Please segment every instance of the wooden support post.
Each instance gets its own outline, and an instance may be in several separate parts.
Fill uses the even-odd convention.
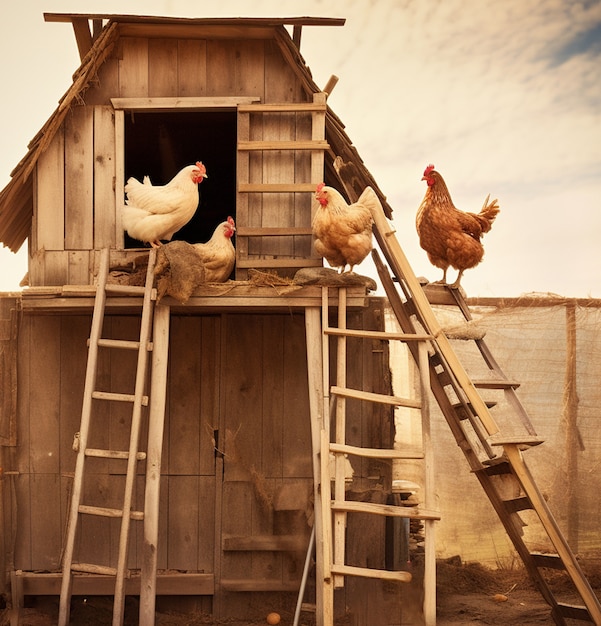
[[[321,493],[321,457],[322,433],[325,429],[326,415],[323,407],[328,405],[324,384],[322,342],[322,333],[320,309],[316,307],[305,308],[306,341],[310,414],[311,423],[312,453],[314,481],[314,514],[316,555],[316,614],[317,626],[331,626],[333,622],[333,586],[329,575],[324,570],[329,571],[329,563],[325,563],[327,554],[324,544],[324,526],[322,518]]]
[[[153,339],[151,393],[146,471],[143,559],[141,573],[139,624],[143,626],[153,626],[155,622],[156,580],[158,553],[158,532],[161,467],[167,384],[167,375],[169,336],[170,307],[158,304],[155,309]]]
[[[347,516],[345,511],[336,511],[334,515],[334,563],[338,565],[345,565],[346,532]],[[346,444],[346,398],[341,395],[336,395],[336,402],[335,443],[340,444]],[[337,387],[346,388],[347,375],[346,368],[346,352],[347,345],[346,336],[340,335],[337,339],[337,368],[336,373]],[[335,454],[335,468],[334,499],[338,502],[345,501],[345,457],[341,454]],[[339,288],[338,293],[338,329],[346,329],[346,288]],[[334,586],[338,588],[344,586],[344,576],[336,575],[334,579]]]
[[[430,375],[428,353],[428,344],[421,340],[418,345],[418,361],[420,376],[420,391],[422,426],[422,433],[424,460],[424,489],[425,493],[424,502],[425,509],[432,511],[436,508],[434,468],[434,451],[431,436],[430,403],[429,399],[430,385]],[[435,520],[427,519],[424,522],[425,541],[424,568],[424,598],[423,609],[425,626],[436,626],[436,555],[435,532]]]

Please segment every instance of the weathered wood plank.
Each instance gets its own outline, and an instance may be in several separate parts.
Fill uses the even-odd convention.
[[[216,471],[215,464],[216,453],[215,446],[215,430],[220,428],[220,390],[221,378],[227,375],[222,369],[222,345],[227,345],[227,338],[221,336],[221,317],[215,316],[206,316],[202,318],[200,352],[201,350],[201,379],[199,384],[201,403],[199,417],[200,438],[199,453],[199,474],[214,476]]]
[[[263,317],[263,323],[262,342],[263,362],[262,366],[263,376],[261,383],[264,390],[262,406],[263,411],[261,428],[262,432],[261,441],[262,451],[260,469],[262,475],[270,477],[280,477],[282,473],[284,424],[282,417],[287,414],[289,407],[285,404],[284,361],[283,347],[287,339],[284,333],[284,320],[281,315],[276,317]]]
[[[165,466],[170,475],[197,475],[199,471],[200,455],[200,436],[201,422],[199,418],[201,410],[200,388],[202,376],[210,373],[201,371],[201,317],[174,317],[171,322],[172,329],[170,345],[171,349],[169,387],[169,446]]]
[[[59,474],[60,428],[60,404],[61,364],[60,359],[61,321],[59,317],[44,317],[36,316],[31,322],[30,349],[30,386],[28,390],[30,398],[29,410],[30,430],[29,450],[31,471],[36,473]]]
[[[30,476],[31,520],[31,542],[32,568],[42,570],[54,570],[60,566],[60,547],[63,530],[60,526],[60,477],[58,473],[49,474],[41,473],[35,473]]]
[[[93,173],[94,169],[93,148],[93,109],[87,107],[79,106],[72,109],[65,122],[65,248],[71,250],[92,249],[94,244],[93,237]]]
[[[62,127],[55,135],[47,148],[38,158],[36,180],[37,202],[35,208],[35,223],[36,227],[32,243],[34,251],[39,249],[50,250],[63,250],[65,245],[64,237],[65,221],[65,156],[64,133]],[[44,284],[39,280],[36,284]]]
[[[148,97],[148,79],[149,75],[148,44],[148,38],[123,37],[120,41],[122,48],[122,54],[119,60],[119,96],[123,98],[134,97],[140,98],[144,97]]]
[[[148,88],[148,93],[151,98],[155,95],[163,97],[173,97],[178,95],[178,41],[171,39],[159,39],[151,38],[148,44],[148,63],[149,67]]]
[[[284,383],[284,411],[282,415],[283,429],[282,439],[283,459],[282,474],[284,478],[312,478],[313,472],[311,457],[311,435],[309,397],[307,387],[305,383],[308,379],[306,351],[306,341],[304,319],[303,315],[285,316],[285,321],[283,333],[283,381],[296,381],[295,385]],[[299,508],[303,506],[302,497],[299,497]]]
[[[94,248],[99,249],[106,247],[115,247],[115,179],[116,175],[115,114],[111,106],[95,106],[94,111]]]
[[[206,61],[206,41],[195,39],[178,40],[178,58],[177,73],[178,91],[177,95],[181,98],[203,96],[206,91],[207,70]]]

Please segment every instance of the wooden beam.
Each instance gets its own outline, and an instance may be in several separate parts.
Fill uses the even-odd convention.
[[[157,595],[213,595],[215,586],[214,575],[210,573],[175,574],[157,573]],[[62,573],[46,573],[18,572],[15,577],[22,585],[23,595],[58,595],[60,591]],[[73,575],[73,595],[112,595],[114,591],[114,579],[105,575]],[[140,576],[133,575],[125,581],[126,595],[138,595],[140,591]]]
[[[165,111],[165,112],[189,109],[221,109],[228,108],[235,109],[241,104],[249,104],[260,100],[260,96],[224,96],[222,97],[175,97],[135,98],[112,98],[111,102],[115,110],[140,111],[152,110],[153,111]]]
[[[92,47],[92,36],[87,18],[73,18],[72,22],[81,61],[83,59]]]

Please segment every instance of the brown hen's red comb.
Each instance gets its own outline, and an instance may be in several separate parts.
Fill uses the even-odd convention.
[[[423,175],[426,176],[432,172],[435,168],[436,167],[432,164],[429,164],[425,170]]]

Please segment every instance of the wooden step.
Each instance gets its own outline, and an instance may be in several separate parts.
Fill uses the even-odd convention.
[[[567,603],[557,603],[557,609],[561,616],[565,618],[570,619],[584,621],[591,623],[593,622],[590,613],[586,607],[582,606],[566,604]]]
[[[472,414],[475,415],[472,404],[470,402],[466,402],[465,405],[462,403],[456,403],[452,405],[457,415],[458,419],[463,420],[469,419]],[[486,401],[485,403],[488,409],[492,408],[498,404],[492,401]],[[470,415],[466,409],[466,407],[472,411],[471,415]]]
[[[368,458],[391,459],[423,459],[424,455],[423,452],[410,453],[404,452],[400,450],[358,447],[346,444],[330,443],[330,451],[334,453],[353,455]]]
[[[71,570],[73,571],[91,574],[101,574],[109,576],[116,576],[117,570],[113,567],[103,566],[94,564],[82,563],[72,563]]]
[[[482,471],[488,476],[495,476],[512,474],[512,469],[510,464],[505,457],[496,457],[496,458],[484,461],[484,467],[481,469],[475,471],[477,472]]]
[[[387,395],[336,386],[331,386],[331,394],[342,397],[368,401],[395,406],[401,406],[411,408],[421,408],[421,402],[418,400]]]
[[[367,513],[385,516],[416,519],[441,520],[440,513],[425,510],[414,507],[410,507],[355,501],[346,501],[333,500],[330,507],[334,511]]]
[[[401,582],[409,582],[413,579],[411,573],[404,571],[399,571],[381,570],[337,564],[332,564],[330,570],[331,568],[332,573],[347,576],[351,576],[369,578]]]
[[[103,458],[122,460],[127,460],[129,457],[129,451],[118,451],[114,450],[102,449],[87,448],[85,451],[85,455],[90,457]],[[138,452],[136,455],[137,460],[146,460],[146,452]]]
[[[123,511],[119,509],[104,507],[100,507],[88,505],[80,505],[78,509],[79,513],[98,516],[116,518],[121,518],[123,515]],[[134,520],[140,521],[144,519],[144,513],[141,511],[130,511],[130,518]]]
[[[477,388],[486,389],[515,389],[519,388],[521,383],[500,378],[502,379],[492,379],[472,380],[473,385]]]
[[[92,394],[92,398],[100,400],[104,400],[124,402],[129,402],[133,403],[135,400],[135,394],[130,394],[116,393],[110,392],[94,391]],[[148,396],[142,396],[142,406],[148,406]]]
[[[498,435],[488,440],[491,446],[517,446],[521,450],[537,446],[545,442],[543,439],[537,435],[522,435],[510,436],[510,437]]]
[[[399,332],[373,331],[365,330],[345,329],[329,327],[324,329],[324,333],[328,335],[378,339],[385,340],[416,341],[426,341],[434,339],[433,336],[426,334],[411,334]]]
[[[558,554],[554,554],[535,552],[531,552],[530,556],[537,567],[544,568],[548,568],[558,570],[565,570],[565,565],[561,559]]]
[[[532,504],[527,496],[520,497],[503,501],[505,507],[509,513],[516,513],[520,511],[532,509]]]

